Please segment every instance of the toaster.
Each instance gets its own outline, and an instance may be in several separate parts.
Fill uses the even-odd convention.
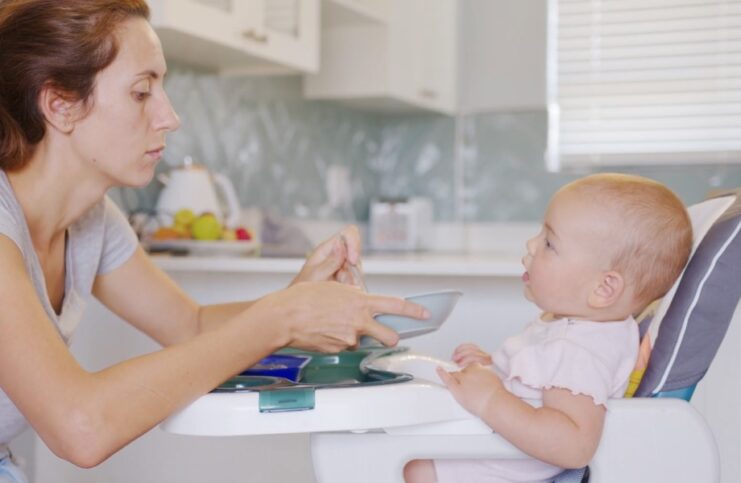
[[[372,201],[370,207],[369,232],[369,246],[372,251],[422,251],[430,249],[432,245],[433,209],[432,202],[429,198],[419,197],[387,199],[377,199]]]

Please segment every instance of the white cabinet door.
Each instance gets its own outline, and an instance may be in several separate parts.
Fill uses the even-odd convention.
[[[177,61],[230,73],[259,73],[314,72],[318,66],[318,53],[319,7],[318,0],[151,0],[150,4],[152,11],[152,23],[161,37],[166,56]]]
[[[388,14],[383,18],[368,16],[364,22],[359,14],[355,19],[339,22],[340,15],[328,15],[337,8],[336,0],[323,0],[324,9],[321,48],[321,65],[318,74],[304,77],[304,93],[308,98],[344,100],[371,109],[398,109],[419,108],[448,113],[455,112],[456,72],[456,47],[457,0],[407,0],[391,2],[388,6]],[[343,7],[346,11],[350,4],[343,2]]]
[[[456,102],[455,90],[457,70],[456,65],[456,4],[450,0],[406,0],[396,4],[392,12],[391,27],[393,50],[391,54],[392,70],[392,84],[403,99],[410,103],[422,106],[427,106],[439,111],[451,113],[455,110]]]

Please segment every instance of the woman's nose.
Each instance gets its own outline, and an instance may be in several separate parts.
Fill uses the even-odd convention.
[[[170,132],[177,130],[181,124],[179,117],[175,111],[168,97],[165,95],[158,112],[155,125],[156,130],[163,130]]]

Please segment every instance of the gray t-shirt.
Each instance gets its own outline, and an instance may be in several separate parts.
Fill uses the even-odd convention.
[[[6,236],[16,244],[22,253],[27,271],[32,281],[39,299],[50,321],[57,329],[62,339],[69,345],[71,337],[82,316],[83,311],[91,294],[92,287],[95,277],[109,272],[120,266],[132,256],[138,244],[138,239],[123,214],[109,198],[104,198],[68,228],[65,259],[65,292],[61,313],[55,313],[48,296],[43,272],[32,242],[27,224],[20,206],[4,171],[0,170],[0,235]],[[7,443],[24,430],[28,423],[0,387],[0,444]]]

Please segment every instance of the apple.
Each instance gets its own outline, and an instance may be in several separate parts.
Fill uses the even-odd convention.
[[[189,227],[196,217],[195,213],[191,209],[185,208],[177,211],[174,216],[173,223],[174,226],[183,227]]]
[[[235,231],[236,236],[237,240],[248,241],[252,240],[253,238],[252,234],[251,234],[247,228],[243,227],[238,227]]]
[[[190,228],[192,237],[197,240],[218,240],[222,237],[223,231],[223,226],[213,213],[205,213],[196,217],[191,224]]]

